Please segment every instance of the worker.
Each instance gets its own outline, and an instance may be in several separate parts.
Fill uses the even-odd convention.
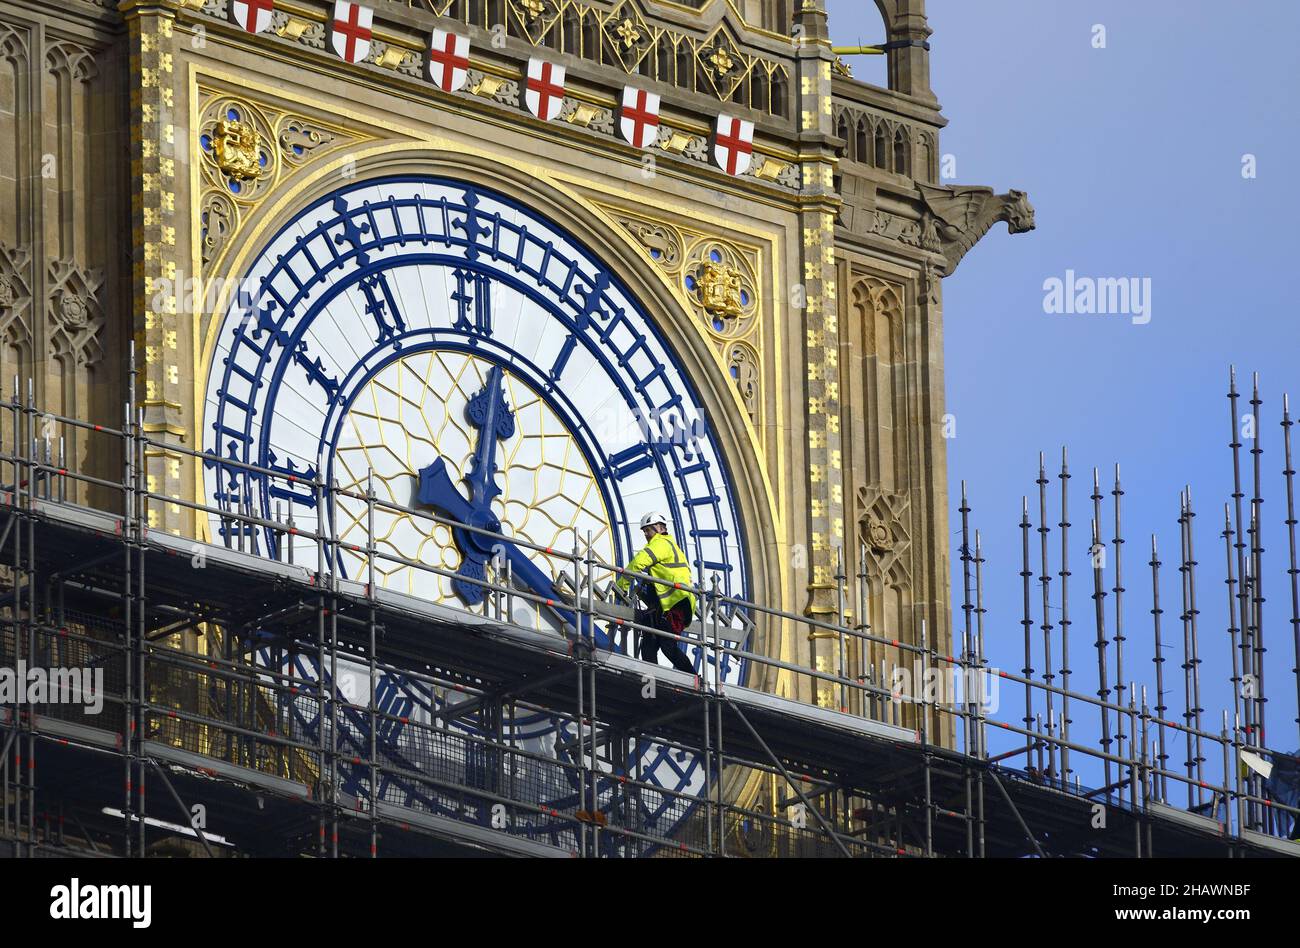
[[[668,533],[667,518],[663,513],[653,512],[643,516],[639,524],[647,545],[627,564],[626,572],[643,573],[663,582],[638,581],[637,595],[646,608],[636,611],[635,623],[679,635],[691,623],[695,606],[695,597],[686,587],[691,586],[691,573],[685,554]],[[640,659],[657,663],[657,652],[662,651],[676,670],[695,674],[694,666],[681,649],[677,640],[643,631],[639,648]],[[615,584],[626,594],[632,581],[631,577],[623,574]]]

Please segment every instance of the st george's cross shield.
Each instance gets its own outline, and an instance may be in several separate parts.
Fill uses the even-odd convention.
[[[565,67],[536,58],[529,60],[527,81],[525,89],[525,101],[530,112],[544,121],[550,121],[558,116],[562,108],[566,73]]]
[[[350,63],[360,62],[369,54],[372,35],[373,10],[358,3],[349,2],[349,0],[335,0],[330,30],[331,47],[341,58]]]
[[[754,123],[725,115],[719,115],[717,122],[714,144],[714,158],[719,167],[731,175],[736,176],[742,175],[748,171],[752,163]]]
[[[274,5],[274,0],[231,0],[230,9],[232,19],[242,28],[250,33],[261,33],[270,27]]]
[[[440,30],[434,30],[431,37],[428,64],[428,76],[435,86],[445,92],[459,91],[465,85],[468,73],[470,41],[469,37]]]
[[[661,100],[659,95],[629,86],[624,89],[620,118],[620,130],[624,139],[637,148],[648,148],[656,141],[659,129]]]

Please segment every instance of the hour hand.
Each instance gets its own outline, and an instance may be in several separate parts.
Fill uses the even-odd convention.
[[[458,573],[466,579],[453,579],[453,589],[470,606],[481,604],[485,596],[486,566],[499,549],[509,562],[513,578],[523,587],[537,596],[565,622],[594,639],[598,645],[608,646],[608,636],[597,627],[587,615],[571,611],[555,604],[557,596],[553,581],[516,545],[502,538],[453,527],[453,535],[463,557]],[[499,534],[502,528],[499,521],[487,508],[478,508],[465,499],[453,483],[442,458],[421,470],[417,499],[419,503],[433,508],[448,518]]]
[[[461,524],[494,534],[500,534],[501,523],[488,504],[479,505],[466,500],[451,479],[444,459],[440,457],[420,471],[417,498],[418,503],[432,508],[442,515]],[[486,581],[486,561],[492,557],[495,545],[501,541],[496,537],[454,526],[452,532],[457,548],[461,551],[462,561],[458,573],[466,579],[453,579],[453,589],[470,606],[479,605],[484,599],[485,587],[469,580]]]

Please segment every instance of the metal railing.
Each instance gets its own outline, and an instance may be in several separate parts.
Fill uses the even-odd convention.
[[[9,512],[0,541],[11,548],[11,589],[0,612],[0,665],[24,660],[111,668],[105,699],[112,712],[96,723],[120,731],[127,775],[124,814],[144,852],[144,821],[132,821],[132,788],[147,779],[145,741],[161,741],[248,768],[328,788],[332,837],[321,816],[321,854],[334,839],[344,797],[366,809],[374,848],[381,801],[474,822],[586,854],[711,853],[757,849],[827,849],[845,854],[933,852],[933,819],[948,816],[964,821],[971,856],[983,853],[984,773],[997,772],[1141,814],[1171,801],[1170,783],[1185,787],[1190,811],[1207,811],[1228,838],[1254,832],[1284,836],[1298,811],[1269,796],[1261,780],[1242,777],[1239,762],[1245,749],[1287,759],[1263,747],[1255,729],[1225,712],[1219,733],[1203,729],[1189,675],[1188,714],[1182,723],[1167,718],[1158,663],[1157,707],[1150,706],[1146,686],[1124,680],[1112,701],[1101,647],[1098,693],[1071,691],[1068,662],[1034,679],[1029,644],[1028,506],[1023,514],[1026,660],[1022,675],[990,667],[984,650],[983,562],[977,531],[972,553],[965,490],[961,502],[962,628],[958,655],[940,647],[922,619],[917,643],[880,635],[868,626],[868,556],[861,549],[852,585],[841,553],[835,575],[838,623],[722,594],[717,575],[706,585],[673,584],[602,561],[581,536],[566,551],[392,503],[324,480],[210,455],[147,434],[138,407],[128,402],[120,430],[41,412],[29,388],[0,406],[0,489]],[[722,715],[732,687],[784,678],[805,695],[833,696],[832,710],[914,731],[925,768],[924,838],[912,848],[865,838],[862,821],[850,813],[831,826],[801,788],[816,775],[792,773],[774,754],[769,764],[722,752]],[[468,728],[447,695],[485,707],[493,695],[450,677],[380,662],[376,636],[382,566],[470,583],[484,591],[481,607],[445,604],[506,625],[517,622],[521,602],[574,647],[580,706],[571,714],[512,700]],[[285,607],[310,612],[316,636],[262,647],[216,621],[178,612],[176,626],[203,638],[205,648],[185,647],[181,635],[146,624],[146,580],[138,553],[147,542],[150,514],[175,505],[220,526],[227,548],[260,554],[264,536],[280,560],[302,568],[315,600]],[[685,747],[655,736],[637,740],[699,757],[703,778],[695,791],[664,786],[636,771],[648,754],[614,744],[597,710],[592,654],[601,624],[612,648],[629,648],[633,635],[659,635],[694,652],[698,691],[707,698],[705,747]],[[117,516],[123,542],[118,620],[65,610],[65,589],[86,590],[81,563],[75,577],[36,575],[31,565],[40,505],[82,503],[91,490]],[[567,582],[549,596],[513,583],[508,564],[480,579],[395,553],[375,540],[374,523],[379,513],[398,514],[522,549],[549,575]],[[690,592],[698,602],[694,624],[682,635],[613,614],[607,590],[619,577]],[[151,490],[146,465],[156,451],[215,467],[218,479],[235,471],[242,489],[236,502],[216,505]],[[33,760],[36,716],[15,706],[9,714],[2,777],[19,788],[16,813],[35,839],[33,790],[10,765],[16,744]],[[725,776],[743,772],[748,783],[772,778],[792,788],[809,823],[724,797]],[[930,761],[947,753],[967,766],[968,812],[947,811],[930,797]],[[836,641],[836,668],[815,667],[775,657],[762,647],[802,633]],[[1021,722],[993,719],[978,697],[986,684],[1021,688],[1026,710]],[[293,508],[254,504],[253,483],[311,494],[315,523],[296,522]],[[543,754],[520,740],[502,716],[551,716],[556,750]],[[398,680],[429,699],[420,714],[400,714],[380,707],[380,682]],[[340,615],[339,597],[358,594],[342,576],[345,555],[365,564],[355,582],[369,607],[368,619]],[[364,507],[365,542],[341,539],[336,513],[341,502]],[[1071,710],[1095,715],[1104,739],[1098,747],[1070,738]],[[339,622],[355,622],[366,631],[369,646],[359,655],[340,651]],[[340,692],[340,665],[364,669],[368,694],[356,701]],[[989,729],[1024,739],[1023,746],[992,756]],[[1181,739],[1190,750],[1184,772],[1168,767],[1166,749]],[[959,694],[936,694],[926,685],[944,672],[963,683]],[[92,463],[105,455],[123,458],[121,479]],[[1063,464],[1061,576],[1068,573]],[[81,446],[90,471],[68,460],[67,439]],[[1091,790],[1079,777],[1086,765],[1102,773],[1102,784]],[[1047,604],[1046,533],[1040,579]],[[847,603],[856,596],[858,623],[847,622]],[[1209,759],[1222,763],[1217,780],[1204,773]],[[1151,850],[1137,823],[1136,853]],[[1059,625],[1064,636],[1069,626],[1064,600]],[[14,829],[8,805],[0,831]],[[1151,609],[1159,637],[1159,598]],[[1053,654],[1046,621],[1044,654]],[[904,671],[920,679],[907,689]]]

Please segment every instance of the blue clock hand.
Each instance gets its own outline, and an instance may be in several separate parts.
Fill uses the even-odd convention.
[[[501,534],[501,523],[491,509],[491,500],[501,493],[496,483],[496,446],[498,440],[512,437],[515,431],[514,415],[506,403],[501,366],[493,366],[489,371],[484,388],[469,400],[466,411],[470,423],[480,431],[471,469],[464,479],[471,493],[468,501],[453,485],[443,457],[421,470],[417,500],[440,511],[444,516],[475,528],[497,534]],[[453,579],[453,588],[468,605],[477,605],[484,600],[484,587],[478,584],[487,580],[486,565],[500,543],[511,564],[513,571],[534,594],[543,597],[564,620],[587,635],[594,635],[599,644],[606,646],[609,638],[591,624],[590,617],[553,606],[554,584],[518,547],[507,541],[465,529],[453,528],[453,536],[462,555],[462,563],[457,573],[466,579]]]
[[[533,594],[543,598],[552,610],[572,626],[593,637],[597,645],[609,648],[609,637],[584,614],[579,615],[556,604],[554,583],[519,547],[507,540],[453,527],[453,535],[462,554],[462,564],[458,572],[468,578],[486,582],[486,563],[493,555],[498,543],[511,565],[512,575],[520,580]],[[488,511],[487,516],[461,495],[450,478],[444,459],[439,458],[421,471],[417,498],[420,503],[432,507],[448,518],[499,533],[501,528],[499,520]],[[471,605],[478,605],[484,599],[484,588],[472,582],[453,580],[453,586],[464,601]]]
[[[495,480],[496,471],[495,456],[498,439],[511,437],[515,430],[514,416],[505,401],[502,368],[494,365],[489,371],[484,388],[470,399],[466,409],[467,421],[480,432],[470,471],[464,479],[469,489],[470,497],[468,502],[453,485],[442,457],[421,471],[418,500],[437,509],[450,518],[482,530],[499,534],[501,524],[491,508],[491,500],[500,493]],[[476,532],[453,528],[453,535],[463,558],[458,573],[469,580],[486,581],[486,562],[493,552],[492,539]],[[477,605],[483,601],[484,588],[473,582],[454,580],[452,586],[468,605]]]
[[[433,507],[445,516],[463,523],[468,521],[470,515],[474,508],[455,487],[447,471],[444,458],[439,457],[433,463],[420,470],[417,499],[420,504]]]
[[[466,499],[452,482],[444,459],[439,457],[430,465],[421,470],[417,499],[419,503],[432,507],[445,517],[482,530],[498,533],[501,527],[499,520],[491,510],[490,505],[478,505]],[[462,562],[458,571],[460,575],[472,580],[486,581],[486,561],[492,556],[496,538],[458,527],[452,527],[453,538],[462,555]],[[453,581],[453,588],[468,605],[477,605],[484,600],[483,586],[457,579]]]
[[[509,439],[515,432],[515,421],[513,413],[506,403],[502,368],[494,365],[489,372],[484,389],[470,399],[466,411],[470,423],[481,431],[471,469],[465,480],[471,491],[471,501],[476,508],[486,506],[501,492],[496,483],[496,441]]]
[[[511,565],[512,576],[517,577],[535,594],[544,597],[547,605],[567,623],[584,635],[591,637],[596,645],[606,648],[610,647],[608,635],[591,621],[591,617],[585,613],[579,614],[557,605],[554,599],[555,593],[553,581],[533,563],[526,553],[514,544],[507,541],[502,541],[504,551]]]

